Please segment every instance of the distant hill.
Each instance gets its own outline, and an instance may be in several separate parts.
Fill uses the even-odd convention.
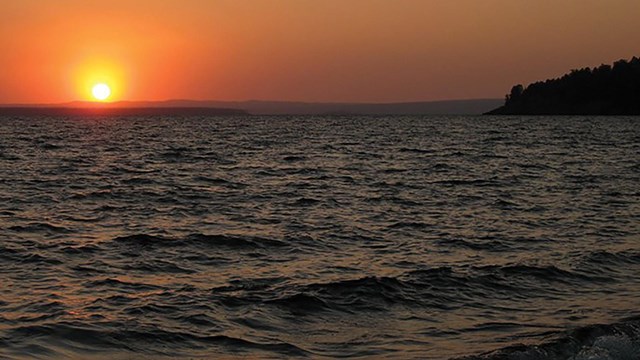
[[[236,109],[205,107],[106,107],[102,106],[98,107],[94,105],[93,107],[71,106],[14,106],[0,107],[0,115],[11,116],[32,116],[36,115],[47,116],[174,116],[178,115],[183,116],[216,116],[247,115],[246,111]]]
[[[516,85],[506,97],[504,105],[487,113],[494,115],[640,115],[640,59],[635,57],[630,60],[619,60],[612,65],[602,65],[593,69],[589,68],[574,70],[559,78],[534,83],[527,86]]]
[[[207,101],[185,100],[171,100],[154,102],[148,101],[124,101],[111,103],[97,104],[93,102],[73,102],[61,104],[35,105],[8,105],[0,106],[0,114],[14,114],[19,111],[27,115],[34,113],[74,113],[83,114],[92,113],[119,114],[123,115],[132,114],[144,115],[201,114],[206,115],[245,113],[257,115],[402,115],[458,115],[481,114],[500,105],[503,100],[495,99],[477,99],[473,100],[460,100],[425,102],[389,103],[320,103],[273,101]]]
[[[173,116],[177,115],[186,116],[219,116],[242,115],[247,115],[247,112],[243,110],[206,107],[94,107],[43,106],[12,106],[8,107],[0,107],[0,115],[11,116],[31,116],[35,115],[50,116]]]
[[[357,115],[460,115],[481,114],[499,105],[501,101],[497,99],[476,99],[474,100],[458,100],[423,102],[389,103],[321,103],[274,101],[208,102],[211,106],[219,106],[232,107],[245,110],[252,114],[261,115],[315,115],[338,114],[346,115],[350,114]],[[190,102],[177,101],[181,104],[186,104]],[[193,102],[194,105],[203,104],[200,102]]]

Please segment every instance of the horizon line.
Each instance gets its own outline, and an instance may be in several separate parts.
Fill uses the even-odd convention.
[[[67,107],[72,108],[74,104],[91,105],[95,105],[95,107],[107,107],[110,105],[114,105],[130,103],[161,103],[180,102],[203,103],[286,103],[304,104],[325,105],[384,105],[407,104],[436,103],[464,102],[471,101],[490,101],[503,100],[502,98],[494,97],[488,97],[484,98],[468,98],[435,100],[421,100],[399,101],[386,101],[378,102],[356,101],[352,102],[346,101],[318,101],[296,100],[260,100],[256,99],[238,100],[193,99],[181,98],[166,99],[160,100],[127,100],[105,101],[79,100],[73,100],[64,102],[46,103],[0,103],[0,107]]]

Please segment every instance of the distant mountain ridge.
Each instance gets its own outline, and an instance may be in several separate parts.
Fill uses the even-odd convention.
[[[640,59],[633,57],[630,61],[624,60],[617,61],[612,65],[602,65],[598,67],[575,70],[559,78],[536,82],[525,87],[517,84],[506,97],[504,105],[487,113],[491,115],[640,115]]]
[[[105,116],[224,116],[247,115],[249,114],[245,111],[237,109],[205,107],[128,107],[106,106],[51,106],[43,105],[41,106],[14,106],[0,107],[0,116]]]
[[[109,103],[99,103],[78,101],[60,104],[24,105],[0,105],[0,114],[10,109],[22,108],[47,109],[65,108],[70,109],[157,109],[155,110],[146,110],[150,112],[162,113],[164,109],[172,109],[176,111],[183,108],[186,113],[193,112],[193,109],[218,109],[222,111],[239,111],[250,114],[260,115],[393,115],[466,115],[481,114],[500,105],[501,99],[473,99],[471,100],[458,100],[394,103],[323,103],[280,101],[208,101],[186,100],[148,101],[124,101]]]

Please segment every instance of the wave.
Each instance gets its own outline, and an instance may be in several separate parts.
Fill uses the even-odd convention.
[[[302,156],[290,155],[291,156],[287,156],[283,157],[283,161],[288,162],[296,162],[308,160],[306,156]]]
[[[640,353],[640,318],[636,317],[624,320],[618,323],[603,325],[592,325],[580,328],[557,335],[553,339],[539,345],[515,345],[482,354],[458,358],[458,360],[593,360],[637,360]]]
[[[185,274],[192,274],[197,272],[192,269],[185,267],[180,266],[175,263],[168,261],[156,260],[154,261],[145,261],[140,263],[128,264],[122,267],[123,270],[132,271],[137,271],[154,274],[161,273],[169,273],[176,274],[180,273]]]
[[[448,180],[436,181],[432,183],[435,184],[449,187],[460,186],[488,187],[501,187],[502,183],[494,179],[451,179],[453,180]]]
[[[242,183],[232,181],[220,178],[209,177],[205,176],[196,176],[193,180],[211,185],[222,186],[227,188],[236,189],[241,189],[247,187],[247,185]]]
[[[77,193],[71,194],[70,199],[75,200],[98,200],[111,199],[116,197],[116,195],[113,191],[109,190],[97,190],[95,191],[89,191],[82,193]]]
[[[3,260],[24,264],[54,265],[59,265],[63,263],[63,262],[57,259],[49,257],[46,257],[35,252],[28,252],[12,248],[6,247],[0,245],[0,259]]]
[[[117,288],[125,290],[140,291],[148,291],[162,289],[164,288],[162,286],[149,284],[130,282],[125,281],[113,278],[106,278],[104,279],[92,281],[87,284],[87,287],[92,288]]]
[[[291,204],[294,206],[301,206],[303,207],[316,205],[322,202],[323,201],[313,198],[300,198]]]
[[[389,229],[409,228],[418,229],[422,229],[433,228],[434,226],[433,224],[421,222],[397,222],[388,226]]]
[[[457,277],[450,268],[438,268],[433,270],[423,272],[419,275],[413,272],[397,278],[393,277],[380,277],[370,276],[361,278],[342,280],[325,283],[316,283],[294,286],[275,286],[271,284],[262,284],[262,288],[249,287],[245,284],[228,288],[221,288],[211,289],[214,297],[219,296],[219,300],[226,306],[242,306],[261,303],[269,305],[275,305],[296,312],[301,309],[309,311],[337,311],[347,313],[352,313],[364,311],[390,311],[390,306],[399,305],[410,307],[421,306],[436,308],[448,308],[445,304],[455,297],[456,287],[460,282],[471,281],[462,277]],[[433,277],[427,280],[426,273]]]
[[[585,262],[592,264],[599,265],[610,265],[631,264],[640,264],[640,252],[633,250],[626,250],[618,252],[598,251],[594,252],[585,257]]]
[[[132,185],[148,185],[155,184],[159,183],[155,180],[149,177],[133,176],[135,177],[132,177],[121,180],[123,184]]]
[[[436,153],[436,150],[430,149],[409,148],[408,148],[404,147],[398,150],[398,151],[402,153],[410,153],[425,154],[429,154]]]
[[[365,202],[376,203],[392,203],[405,206],[414,207],[419,206],[422,204],[416,201],[395,196],[381,196],[377,197],[369,197],[365,198]],[[386,187],[393,186],[385,183],[380,187]]]
[[[289,247],[289,244],[279,240],[258,237],[240,236],[221,235],[219,234],[211,235],[195,233],[181,238],[173,238],[144,234],[138,234],[113,238],[114,243],[122,244],[144,248],[179,247],[194,246],[194,247],[238,249],[257,249],[280,248]]]
[[[69,233],[73,231],[63,226],[59,226],[47,223],[38,223],[34,222],[26,225],[18,225],[12,226],[7,229],[17,232],[32,233]]]
[[[436,240],[436,244],[447,247],[457,248],[461,248],[479,251],[499,252],[503,252],[507,251],[514,250],[514,248],[508,244],[502,241],[497,240],[481,241],[474,241],[470,240],[456,239],[443,238]]]
[[[225,287],[212,289],[213,297],[226,306],[239,307],[251,304],[264,304],[284,308],[294,313],[306,313],[330,310],[351,313],[358,311],[385,311],[390,304],[410,300],[402,297],[402,292],[409,289],[403,282],[393,278],[381,277],[367,277],[359,279],[348,280],[291,287],[273,287],[271,282],[241,283],[231,287]]]
[[[284,356],[306,357],[310,354],[305,350],[290,343],[279,341],[260,342],[222,334],[210,335],[205,335],[182,331],[168,331],[156,326],[145,326],[141,325],[134,328],[124,323],[117,323],[105,322],[92,324],[72,322],[59,322],[41,325],[24,326],[8,329],[0,341],[10,345],[5,348],[20,350],[17,344],[37,344],[41,351],[48,356],[60,357],[62,354],[57,353],[55,344],[63,344],[69,347],[86,352],[133,353],[155,356],[184,356],[183,351],[190,353],[195,349],[207,349],[213,347],[220,347],[231,352],[250,352],[278,354]],[[26,355],[33,355],[33,351],[26,351]]]
[[[230,287],[213,289],[212,294],[220,295],[220,299],[225,305],[234,306],[263,303],[287,308],[295,312],[300,309],[315,311],[329,310],[350,313],[361,311],[391,311],[390,307],[398,306],[446,309],[468,306],[466,300],[470,298],[497,299],[534,296],[539,297],[554,296],[557,286],[549,286],[554,283],[578,288],[597,281],[604,282],[609,278],[593,276],[552,266],[538,266],[519,264],[501,266],[486,266],[462,268],[438,267],[410,271],[395,277],[368,277],[294,286],[281,286],[269,283],[262,283],[260,287],[243,283]]]
[[[515,265],[497,266],[491,265],[478,267],[474,268],[481,272],[497,274],[501,274],[510,278],[523,279],[534,279],[540,282],[560,282],[567,283],[582,282],[589,283],[597,281],[606,281],[609,279],[591,276],[574,271],[566,270],[553,266],[536,266],[520,264],[513,264]]]

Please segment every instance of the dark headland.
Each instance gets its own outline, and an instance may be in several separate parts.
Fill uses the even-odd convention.
[[[559,78],[536,82],[525,87],[518,85],[514,86],[506,97],[504,105],[487,113],[489,115],[640,115],[640,59],[633,57],[630,61],[620,60],[611,65],[602,65],[598,67],[575,70]]]

